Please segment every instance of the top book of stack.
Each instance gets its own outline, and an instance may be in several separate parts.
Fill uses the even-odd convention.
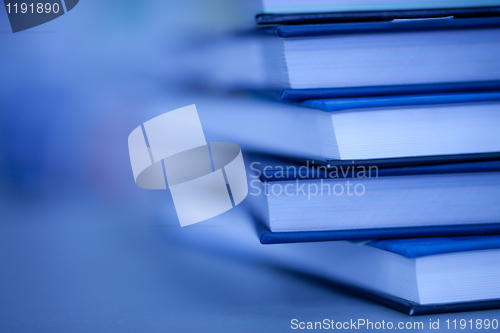
[[[413,1],[402,0],[386,1],[365,0],[361,1],[331,0],[263,0],[259,9],[261,13],[256,18],[257,24],[293,24],[316,23],[347,22],[373,21],[382,20],[438,17],[453,16],[457,18],[472,17],[499,16],[500,10],[500,0],[467,0]]]

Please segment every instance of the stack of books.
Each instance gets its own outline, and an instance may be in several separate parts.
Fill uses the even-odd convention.
[[[279,114],[271,114],[261,122],[273,123],[274,131],[264,130],[252,133],[272,146],[279,147],[300,142],[288,150],[268,149],[280,156],[291,156],[296,163],[266,164],[255,168],[262,182],[268,203],[268,219],[260,228],[260,241],[264,244],[307,242],[290,252],[290,261],[301,261],[303,269],[336,281],[390,307],[409,314],[444,312],[500,307],[500,107],[500,6],[500,1],[409,1],[273,0],[263,0],[262,14],[256,16],[257,27],[205,45],[195,53],[203,52],[206,62],[193,69],[200,81],[228,90],[258,91],[295,105],[286,120]],[[329,242],[319,247],[316,242]],[[296,105],[304,108],[297,113]]]

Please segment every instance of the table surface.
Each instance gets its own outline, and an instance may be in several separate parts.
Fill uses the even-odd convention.
[[[28,206],[5,199],[1,208],[3,218],[0,224],[0,332],[284,332],[291,331],[291,319],[307,322],[327,319],[344,322],[361,318],[377,322],[423,322],[427,331],[429,321],[440,320],[440,329],[445,330],[445,320],[495,319],[500,317],[500,310],[495,310],[411,317],[363,299],[348,294],[332,286],[280,268],[267,262],[258,249],[265,246],[259,244],[255,234],[240,225],[248,214],[244,205],[193,228],[180,228],[175,224],[169,204],[165,199],[165,209],[155,212],[131,208],[116,202],[105,205],[93,198],[65,196],[32,203]],[[210,242],[218,235],[227,242],[217,245]],[[228,236],[239,238],[240,246],[232,244]]]

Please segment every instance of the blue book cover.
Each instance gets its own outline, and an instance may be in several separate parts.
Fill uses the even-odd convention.
[[[470,251],[475,251],[495,249],[500,249],[500,235],[483,235],[481,236],[442,237],[430,238],[389,239],[383,240],[371,240],[367,245],[401,255],[407,258],[415,258],[433,255],[451,253]]]
[[[431,19],[405,19],[388,21],[370,22],[340,23],[313,24],[293,25],[280,25],[262,29],[258,31],[284,38],[301,37],[311,37],[324,36],[369,33],[381,33],[402,32],[450,30],[463,29],[481,29],[498,28],[500,25],[500,17],[488,17],[466,18],[454,19],[452,15],[451,17]]]
[[[480,7],[478,8],[458,8],[436,9],[401,10],[379,11],[363,11],[320,13],[271,14],[261,14],[256,16],[256,22],[258,25],[275,24],[304,24],[327,23],[355,22],[372,21],[384,21],[398,19],[416,19],[453,16],[455,18],[485,17],[494,16],[500,16],[500,7]]]
[[[317,109],[327,112],[339,111],[343,110],[365,108],[389,107],[400,106],[433,105],[439,104],[458,103],[486,102],[488,101],[500,101],[500,91],[483,91],[479,92],[445,93],[438,94],[434,93],[428,94],[400,95],[365,97],[339,98],[319,99],[313,99],[300,102],[301,106]]]
[[[323,106],[326,99],[343,98],[347,99],[342,106],[351,108],[357,105],[366,105],[372,103],[379,106],[400,105],[419,105],[424,104],[424,100],[428,99],[438,104],[442,104],[442,102],[437,102],[440,98],[459,101],[469,99],[469,102],[480,101],[482,97],[492,100],[496,100],[497,96],[495,95],[500,89],[500,81],[494,79],[493,81],[471,82],[445,83],[419,84],[389,85],[357,87],[296,89],[286,88],[271,94],[282,100],[294,101],[315,100],[322,100],[319,102],[312,102],[303,106],[318,108],[328,107],[332,108],[334,103],[328,102],[329,106]],[[468,95],[465,94],[445,95],[454,92],[471,93],[477,93],[477,95],[472,94]],[[361,100],[353,100],[362,97],[370,97],[373,99]],[[381,96],[386,97],[385,101],[374,99]],[[404,95],[399,99],[390,100],[398,95]],[[486,92],[491,92],[491,95],[486,95]],[[343,102],[338,102],[338,106]]]
[[[442,95],[417,97],[413,99],[406,95],[445,94],[455,92],[480,92],[491,91],[498,92],[500,88],[500,80],[493,79],[481,81],[467,80],[452,82],[417,83],[407,84],[373,85],[349,87],[321,88],[285,88],[274,92],[280,100],[301,101],[315,99],[349,98],[383,96],[404,95],[400,100],[384,101],[389,105],[403,103],[398,105],[418,105],[427,99],[440,104],[445,100],[455,101],[467,100],[474,101],[482,97],[478,95],[452,95],[448,96]],[[273,35],[284,39],[293,38],[303,38],[327,36],[342,36],[362,34],[386,34],[407,32],[409,33],[431,31],[456,30],[493,29],[500,28],[500,17],[478,17],[456,18],[452,16],[443,18],[419,19],[399,19],[386,21],[337,23],[305,24],[297,25],[279,25],[255,30],[260,33]],[[340,101],[335,103],[323,101],[310,102],[306,106],[318,108],[351,107],[361,104],[365,105],[371,103],[384,105],[382,101]],[[484,98],[496,98],[491,95]]]
[[[290,243],[313,242],[347,240],[364,240],[373,238],[390,239],[395,239],[409,237],[431,237],[448,236],[452,235],[457,236],[500,234],[500,222],[495,223],[491,223],[468,225],[456,225],[434,226],[386,228],[346,230],[310,231],[276,232],[271,232],[264,224],[259,224],[257,227],[261,244],[277,244]]]
[[[391,166],[391,159],[384,161],[386,166],[382,163],[377,163],[373,161],[367,162],[366,165],[361,161],[338,161],[335,165],[331,165],[330,168],[322,167],[297,167],[297,172],[288,172],[286,167],[280,168],[276,167],[272,168],[267,167],[260,170],[260,179],[264,182],[284,181],[339,178],[355,178],[359,167],[365,166],[366,177],[375,176],[379,177],[402,176],[417,175],[440,174],[465,173],[474,172],[496,172],[500,171],[500,160],[497,156],[490,160],[436,164],[408,165]],[[436,162],[431,159],[429,163]],[[370,166],[376,166],[377,168],[370,168]],[[458,158],[464,156],[453,156]],[[341,168],[340,173],[338,169]]]

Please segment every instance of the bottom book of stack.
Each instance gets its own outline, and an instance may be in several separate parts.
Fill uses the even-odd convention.
[[[340,241],[320,243],[312,243],[273,245],[289,247],[288,256],[282,261],[289,267],[295,267],[301,271],[334,282],[342,287],[389,307],[410,315],[500,308],[500,235],[476,236],[376,240],[360,242]]]

